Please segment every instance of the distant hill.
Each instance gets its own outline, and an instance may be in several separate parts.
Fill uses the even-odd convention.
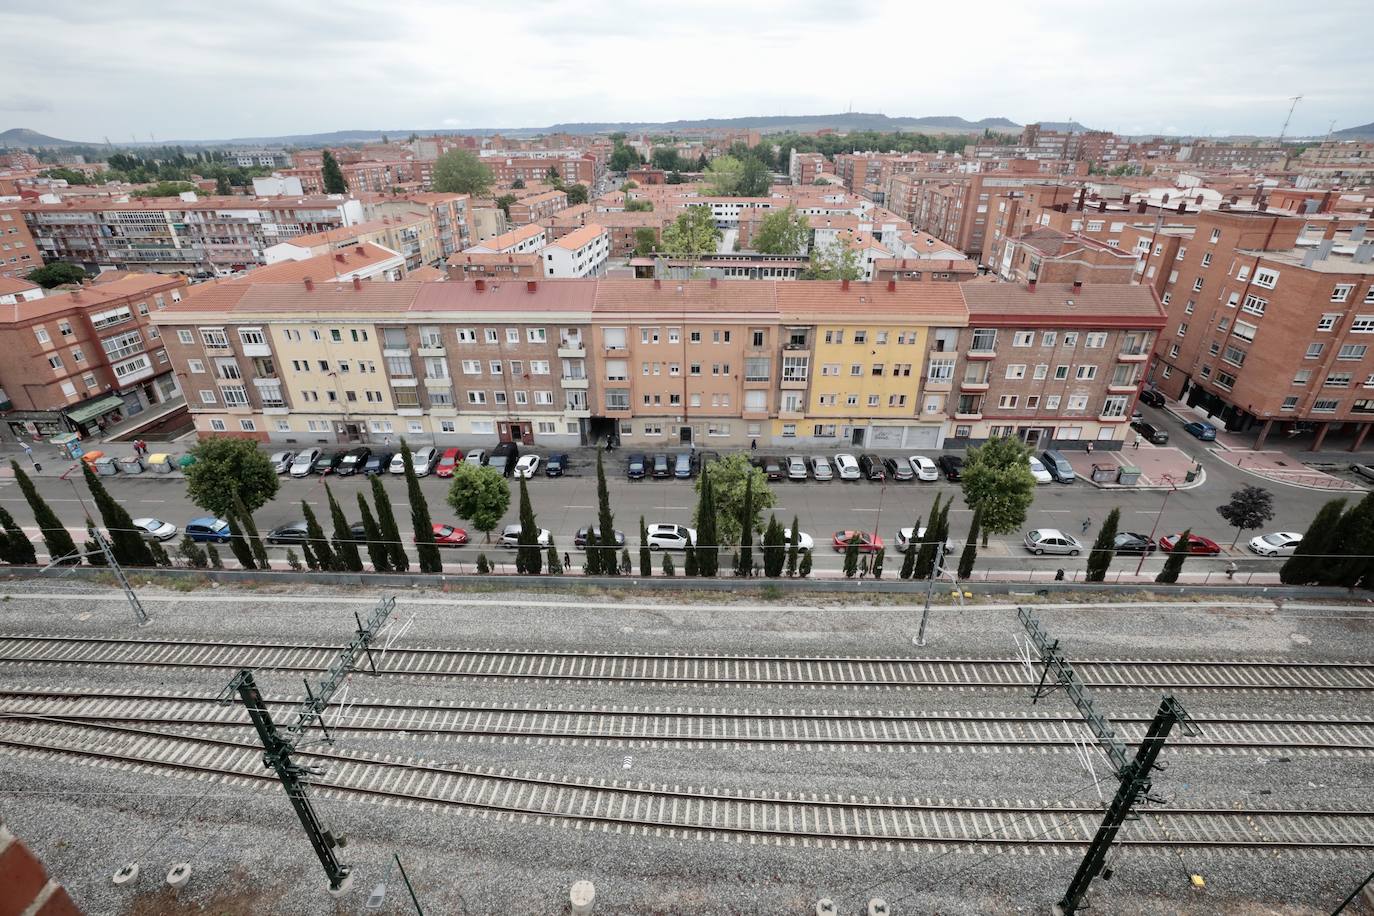
[[[0,133],[0,148],[18,149],[52,147],[67,147],[87,145],[77,141],[72,141],[56,138],[25,128],[13,128]]]
[[[1335,131],[1332,135],[1333,138],[1346,140],[1353,139],[1374,139],[1374,121],[1367,124]]]
[[[1075,121],[1062,122],[1042,121],[1039,126],[1044,130],[1049,131],[1079,133],[1084,133],[1092,129]]]
[[[710,129],[742,130],[754,129],[766,132],[813,131],[827,128],[845,131],[868,130],[886,132],[901,130],[928,130],[980,132],[986,129],[1003,130],[1019,130],[1020,125],[1005,118],[989,118],[973,121],[957,116],[893,117],[876,113],[849,112],[833,114],[785,116],[764,116],[670,121],[666,122],[580,122],[556,124],[540,132],[563,132],[575,134],[605,133],[618,131],[658,133],[669,133]]]

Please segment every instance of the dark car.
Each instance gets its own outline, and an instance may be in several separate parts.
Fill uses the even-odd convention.
[[[673,473],[675,478],[682,479],[689,479],[695,474],[695,464],[691,453],[687,452],[681,452],[674,455],[674,464]]]
[[[1193,421],[1188,423],[1183,427],[1186,432],[1198,439],[1202,441],[1214,441],[1216,438],[1217,428],[1211,424],[1204,421]]]
[[[716,451],[712,450],[703,450],[698,452],[697,459],[697,468],[705,468],[711,462],[720,458],[720,454]]]
[[[1114,539],[1114,551],[1123,554],[1146,554],[1154,552],[1157,548],[1152,539],[1147,535],[1131,532],[1119,532]]]
[[[1164,395],[1156,389],[1150,388],[1146,388],[1141,390],[1138,401],[1149,406],[1159,408],[1164,406],[1166,399]]]
[[[356,447],[344,453],[339,462],[336,471],[339,476],[350,476],[362,470],[371,454],[371,450],[366,447]]]
[[[915,474],[908,462],[904,460],[900,461],[893,458],[884,458],[883,463],[887,476],[895,481],[909,481],[914,479]]]
[[[322,452],[315,462],[312,468],[312,472],[316,474],[325,475],[332,473],[337,469],[343,457],[343,453]]]
[[[784,467],[782,462],[778,457],[772,456],[765,456],[761,462],[761,466],[768,480],[773,481],[778,480],[782,480],[785,475]]]
[[[628,455],[627,462],[627,477],[632,480],[637,480],[642,479],[646,476],[647,470],[646,466],[647,460],[645,455],[641,453]]]
[[[672,472],[668,454],[663,453],[655,453],[652,459],[652,476],[656,479],[661,479],[671,477]]]
[[[388,467],[393,457],[393,453],[389,452],[373,452],[364,463],[362,469],[362,473],[366,476],[373,476],[386,473]]]
[[[574,539],[574,545],[578,548],[585,548],[587,545],[589,530],[595,533],[598,544],[601,544],[601,537],[599,528],[595,527],[590,528],[582,527],[576,533]],[[616,545],[618,547],[623,547],[626,542],[624,533],[617,529],[613,529]]]
[[[964,460],[960,457],[955,455],[943,454],[937,460],[937,464],[948,481],[959,481],[961,477]]]
[[[1169,438],[1167,431],[1158,428],[1152,424],[1143,420],[1132,422],[1132,427],[1147,441],[1153,444],[1160,445],[1167,444]]]
[[[184,528],[185,535],[197,542],[228,543],[231,536],[231,530],[227,521],[213,517],[201,517],[189,521]]]
[[[308,536],[307,522],[300,520],[275,527],[267,533],[265,540],[268,545],[298,545],[304,543]]]
[[[520,456],[519,445],[513,441],[500,443],[493,449],[488,461],[488,467],[496,467],[501,470],[504,476],[508,477],[512,476],[517,462]]]
[[[547,477],[556,477],[563,476],[567,469],[569,462],[569,456],[563,453],[549,455],[545,464],[545,473]]]

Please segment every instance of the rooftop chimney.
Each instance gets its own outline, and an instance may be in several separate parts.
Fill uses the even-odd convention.
[[[887,289],[889,293],[895,293],[897,284],[895,279],[889,279],[887,285]]]
[[[1142,198],[1137,205],[1137,212],[1141,214],[1145,214],[1147,207],[1147,200]]]
[[[1338,221],[1333,219],[1327,225],[1324,232],[1323,237],[1324,240],[1330,240],[1335,238],[1339,226]]]
[[[1082,279],[1075,279],[1072,285],[1073,291],[1076,293],[1080,291],[1083,287],[1083,283]]]
[[[303,280],[306,291],[314,291],[314,284],[313,279],[307,276]]]
[[[1374,260],[1374,241],[1370,241],[1366,240],[1359,243],[1354,252],[1352,258],[1353,262],[1357,264],[1367,264]]]
[[[537,281],[531,280],[527,281],[526,288],[528,293],[535,293],[537,289],[538,285]]]
[[[1028,281],[1027,288],[1028,292],[1034,293],[1036,289],[1037,282],[1035,278],[1030,278]]]
[[[1317,254],[1317,260],[1326,260],[1329,256],[1332,249],[1335,243],[1334,239],[1330,238],[1326,238],[1319,243],[1316,250]]]
[[[355,246],[355,253],[361,256],[365,254],[365,248],[361,245]]]
[[[356,291],[360,291],[362,288],[362,281],[360,277],[356,276],[352,278],[353,289]]]
[[[1107,208],[1106,200],[1098,200],[1098,212],[1105,212]]]
[[[841,291],[848,291],[850,287],[850,281],[847,279],[841,279]]]
[[[1182,214],[1186,212],[1186,201],[1179,201],[1176,212]]]
[[[487,286],[486,280],[482,278],[477,278],[475,281],[475,290],[480,293],[485,291]]]
[[[344,253],[340,252],[335,252],[334,258],[337,262],[344,263],[346,259]]]

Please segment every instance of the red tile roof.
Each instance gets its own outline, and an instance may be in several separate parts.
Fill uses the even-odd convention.
[[[606,229],[597,223],[590,223],[570,233],[551,243],[548,247],[557,247],[571,250],[575,250],[584,246],[606,233]]]
[[[636,279],[602,279],[597,282],[599,287],[594,310],[599,313],[619,312],[624,313],[641,312],[664,315],[687,315],[733,313],[776,313],[778,283],[770,281],[719,281],[714,284],[703,280],[666,281],[659,282]]]
[[[804,322],[828,314],[852,316],[882,317],[897,320],[908,316],[923,323],[944,322],[961,325],[965,322],[967,313],[961,291],[963,284],[950,283],[886,282],[849,282],[846,290],[842,281],[797,281],[778,283],[777,299],[784,321]]]
[[[1125,284],[1085,283],[1076,291],[1071,283],[1039,283],[1033,292],[1025,284],[1005,282],[968,282],[948,285],[961,290],[968,307],[971,322],[977,321],[1027,326],[1050,324],[1063,325],[1066,319],[1073,319],[1078,327],[1125,326],[1136,328],[1163,328],[1166,312],[1149,286]]]
[[[307,276],[320,283],[333,281],[336,277],[350,273],[360,271],[393,261],[399,266],[403,261],[398,253],[382,246],[364,242],[361,246],[354,246],[296,261],[286,261],[255,268],[233,278],[231,282],[242,283],[279,283],[302,282]]]
[[[9,295],[19,293],[40,288],[37,284],[25,279],[18,278],[0,277],[0,295]]]

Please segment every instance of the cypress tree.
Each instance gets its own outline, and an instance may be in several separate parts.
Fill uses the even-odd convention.
[[[363,566],[357,544],[353,538],[352,532],[340,505],[333,495],[327,482],[324,487],[327,497],[333,529],[332,550],[341,569],[355,572],[362,571]]]
[[[546,566],[550,575],[562,575],[564,571],[563,564],[552,535],[551,533],[546,553],[547,553]]]
[[[476,563],[476,569],[479,574],[490,574],[493,570],[490,562],[484,553],[479,553]]]
[[[337,160],[330,150],[325,150],[322,155],[322,182],[326,194],[342,194],[348,192],[347,184]]]
[[[874,555],[871,569],[874,579],[880,579],[882,575],[885,558],[885,546],[879,548]]]
[[[1115,553],[1114,542],[1119,527],[1120,515],[1119,508],[1114,507],[1110,512],[1102,527],[1088,556],[1085,582],[1103,582]]]
[[[235,512],[242,525],[242,530],[246,538],[257,568],[265,570],[270,569],[269,558],[251,513],[243,503],[239,494],[235,492],[233,498],[233,504]]]
[[[307,538],[304,546],[308,563],[312,553],[316,562],[310,568],[326,571],[331,571],[337,569],[336,560],[326,537],[314,513],[308,504],[302,499],[301,504],[302,511],[306,521],[307,533]]]
[[[15,565],[36,564],[36,554],[33,544],[4,507],[0,506],[0,525],[4,530],[4,561]]]
[[[913,577],[919,549],[916,542],[917,534],[920,530],[923,518],[919,517],[912,529],[912,534],[907,546],[899,574],[901,579],[908,580]]]
[[[1370,571],[1374,566],[1374,557],[1370,556],[1374,549],[1374,492],[1370,492],[1352,508],[1345,512],[1337,526],[1335,552],[1340,555],[1332,559],[1322,583],[1354,588],[1361,582],[1369,578]]]
[[[597,574],[606,575],[617,575],[619,571],[616,555],[615,532],[605,474],[602,449],[598,448],[597,457],[598,515],[599,540],[602,546],[600,550],[600,559],[595,568]]]
[[[1156,577],[1155,582],[1167,584],[1172,584],[1177,582],[1179,574],[1188,555],[1191,529],[1182,532],[1167,558],[1164,566]]]
[[[108,565],[104,552],[100,548],[94,522],[88,517],[86,521],[86,530],[91,539],[84,542],[83,548],[87,562],[92,567],[102,567]]]
[[[770,521],[765,531],[763,543],[764,547],[764,554],[763,563],[765,577],[776,578],[782,575],[786,560],[787,550],[787,540],[783,534],[782,526],[778,524],[775,516],[770,515]]]
[[[84,476],[104,523],[116,562],[129,566],[153,566],[155,562],[141,531],[135,529],[130,514],[110,496],[88,461],[80,461]]]
[[[630,554],[627,547],[622,549],[621,555],[620,568],[621,575],[628,576],[632,573],[633,566]]]
[[[403,572],[408,571],[409,563],[394,515],[389,496],[381,482],[380,475],[371,477],[373,496],[377,511],[378,527],[389,558],[389,566],[392,570]]]
[[[243,570],[256,569],[254,558],[251,549],[248,545],[244,534],[242,525],[232,504],[225,512],[224,517],[230,528],[230,539],[229,544],[232,552]]]
[[[148,546],[155,563],[159,567],[168,567],[172,566],[172,562],[166,551],[158,541],[151,541]]]
[[[590,525],[587,529],[583,550],[585,555],[584,564],[584,574],[590,576],[601,575],[602,554],[598,547],[595,525]]]
[[[786,565],[786,574],[789,579],[797,575],[798,555],[800,548],[800,534],[798,517],[794,515],[788,542]]]
[[[802,553],[798,571],[799,577],[804,578],[808,577],[812,570],[812,551],[807,551]]]
[[[1280,579],[1285,585],[1304,585],[1323,581],[1336,560],[1330,555],[1336,552],[1336,538],[1346,499],[1333,499],[1324,504],[1308,527],[1294,553],[1280,568]]]
[[[217,549],[213,542],[207,542],[205,549],[211,568],[218,570],[222,570],[223,566],[221,558]]]
[[[415,542],[421,573],[442,573],[442,560],[434,538],[431,518],[413,466],[413,457],[406,440],[401,438],[401,449],[411,511]]]
[[[640,541],[639,554],[640,576],[648,579],[652,574],[652,559],[648,541],[647,527],[643,515],[640,516],[639,535]]]
[[[693,577],[701,575],[697,549],[693,546],[688,546],[685,551],[684,572],[685,577]]]
[[[853,578],[857,572],[859,559],[859,546],[860,536],[856,533],[849,538],[843,557],[843,573],[846,578]]]
[[[937,493],[925,535],[920,537],[920,546],[913,569],[913,579],[924,580],[931,576],[935,566],[936,554],[936,548],[941,515],[940,498]],[[913,539],[919,536],[917,527],[913,532]]]
[[[517,572],[528,575],[539,575],[542,571],[542,556],[538,541],[539,531],[528,493],[526,478],[520,477],[519,488],[520,503],[519,508],[520,528],[516,560]]]
[[[717,530],[713,491],[708,466],[702,466],[700,481],[700,491],[697,515],[697,531],[695,567],[698,576],[715,578],[718,573],[720,544]],[[687,575],[694,575],[689,571]]]
[[[206,552],[188,535],[184,535],[179,545],[178,553],[187,563],[191,568],[202,569],[208,567],[208,558]]]
[[[744,501],[741,508],[740,524],[741,528],[741,540],[736,569],[736,575],[742,577],[752,576],[752,548],[753,534],[752,529],[753,510],[752,473],[746,479],[746,487]]]
[[[966,541],[960,557],[958,568],[958,579],[963,580],[969,579],[975,565],[977,556],[977,541],[981,519],[981,509],[975,509]]]
[[[675,576],[675,566],[673,562],[671,554],[665,551],[663,555],[662,572],[663,576],[667,578],[671,578]]]
[[[364,495],[359,491],[356,495],[366,539],[366,549],[374,571],[379,572],[390,572],[389,553],[386,547],[382,542],[380,531]]]

